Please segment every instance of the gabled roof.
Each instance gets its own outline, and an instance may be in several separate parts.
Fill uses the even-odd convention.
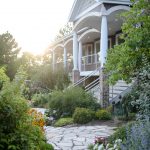
[[[74,1],[69,17],[68,21],[70,22],[74,22],[75,21],[81,17],[86,13],[90,11],[102,3],[118,4],[127,4],[127,5],[131,4],[130,0],[74,0]]]
[[[72,22],[76,19],[76,17],[91,6],[97,2],[94,0],[75,0],[72,7],[69,17],[69,21]]]

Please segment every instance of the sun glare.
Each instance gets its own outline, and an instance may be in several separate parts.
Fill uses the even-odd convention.
[[[46,48],[47,48],[51,41],[53,41],[60,28],[67,23],[67,19],[74,0],[63,0],[59,1],[59,5],[58,6],[58,1],[42,0],[14,0],[12,1],[8,0],[4,0],[6,1],[1,1],[0,10],[0,16],[1,20],[0,27],[0,34],[5,32],[7,31],[11,33],[14,37],[22,49],[22,51],[28,51],[36,55],[37,54],[42,54]]]

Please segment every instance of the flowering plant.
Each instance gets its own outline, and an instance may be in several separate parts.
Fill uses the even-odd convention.
[[[90,150],[116,150],[120,150],[120,145],[121,147],[122,140],[118,139],[115,141],[114,145],[113,145],[109,143],[107,143],[107,139],[103,137],[96,137],[95,142],[93,143],[95,143],[92,148],[92,149],[90,147]]]
[[[33,120],[32,119],[32,124],[40,127],[42,131],[44,131],[44,127],[45,123],[44,117],[42,113],[37,111],[34,109],[30,109],[28,112],[29,115],[31,116]]]

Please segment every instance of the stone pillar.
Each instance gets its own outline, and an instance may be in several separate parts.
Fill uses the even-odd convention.
[[[79,45],[79,59],[78,64],[80,73],[82,70],[82,42],[80,40]]]
[[[65,47],[64,48],[64,69],[68,68],[67,67],[67,51]]]
[[[55,54],[54,49],[52,53],[53,63],[53,72],[55,69],[55,63],[56,65],[55,58]]]
[[[77,82],[79,80],[80,76],[80,74],[78,68],[78,43],[77,34],[74,30],[73,37],[73,71],[72,75],[73,79],[73,83]]]
[[[104,71],[104,67],[106,60],[107,55],[108,43],[108,31],[107,18],[105,14],[105,8],[103,5],[103,13],[101,23],[101,33],[100,38],[101,36],[100,45],[100,62],[101,66],[100,75],[100,94],[101,106],[105,108],[108,106],[109,102],[109,86],[107,82],[107,76]]]
[[[104,69],[101,69],[100,72],[100,95],[101,105],[104,109],[105,108],[109,105],[109,84],[107,82],[107,76],[104,71]]]

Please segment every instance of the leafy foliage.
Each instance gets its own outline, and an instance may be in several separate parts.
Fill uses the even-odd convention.
[[[73,26],[72,28],[72,24],[68,23],[64,26],[64,27],[60,29],[58,35],[56,36],[55,41],[56,41],[68,35],[72,32]]]
[[[95,112],[89,109],[85,108],[76,108],[73,115],[73,119],[75,123],[84,124],[89,122],[92,121],[95,115]]]
[[[136,106],[139,111],[138,112],[138,119],[150,119],[150,63],[146,63],[146,65],[141,69],[140,70],[138,73],[138,80],[136,86],[135,84],[136,93],[137,97],[133,96],[132,99],[132,105]]]
[[[60,127],[72,124],[74,123],[72,118],[61,118],[55,122],[54,126],[59,127]]]
[[[6,68],[6,73],[9,77],[12,80],[16,72],[18,67],[17,56],[20,50],[20,48],[18,48],[18,45],[13,37],[10,33],[6,32],[6,33],[0,35],[0,66],[5,66]]]
[[[125,125],[123,125],[123,126],[118,128],[114,133],[114,134],[109,137],[108,140],[109,143],[113,144],[114,141],[118,139],[124,140],[124,138],[125,140],[127,136],[126,129],[128,129],[129,130],[133,124],[132,122],[130,123],[129,123]]]
[[[111,119],[111,115],[107,110],[101,109],[102,110],[98,110],[96,113],[96,118],[98,118],[100,120],[110,120]]]
[[[23,74],[19,71],[14,81],[5,85],[0,92],[0,143],[0,149],[3,150],[9,149],[14,150],[29,150],[27,149],[33,150],[37,149],[38,150],[53,150],[53,148],[51,145],[47,144],[44,135],[42,131],[37,125],[33,125],[33,118],[27,113],[29,109],[29,108],[25,100],[22,95],[22,90],[25,77],[25,76],[24,72]]]
[[[77,87],[77,88],[66,89],[65,91],[56,91],[52,92],[51,97],[49,101],[49,106],[51,114],[54,118],[59,118],[65,116],[72,116],[74,112],[74,110],[78,107],[88,108],[94,110],[96,110],[101,107],[100,106],[96,101],[96,99],[90,94],[86,92],[82,89]]]
[[[39,108],[45,107],[43,108],[47,107],[48,101],[50,98],[50,94],[45,94],[47,93],[44,94],[40,93],[38,94],[34,94],[32,98],[32,103],[34,107],[41,107]]]
[[[0,91],[2,89],[3,85],[7,84],[9,82],[9,78],[8,77],[5,73],[5,68],[0,68]]]
[[[148,121],[143,121],[145,122],[139,121],[141,122],[137,122],[137,123],[132,125],[131,128],[126,130],[126,135],[127,135],[125,140],[124,140],[122,145],[121,148],[123,150],[130,150],[128,149],[137,150],[148,150],[150,146],[150,122]]]
[[[121,37],[124,41],[125,42],[121,44],[116,46],[112,49],[108,51],[108,54],[106,66],[107,73],[111,75],[110,76],[109,80],[113,83],[117,81],[119,80],[117,79],[122,79],[129,82],[135,76],[135,72],[136,72],[145,65],[144,61],[145,57],[149,63],[150,59],[150,29],[150,16],[149,18],[150,11],[149,13],[150,8],[150,4],[148,0],[143,0],[135,1],[137,0],[133,1],[133,7],[131,7],[130,11],[125,13],[126,14],[122,15],[123,19],[124,19],[124,23],[122,27],[122,32],[123,32]]]
[[[40,112],[36,112],[38,111],[34,109],[30,109],[28,112],[28,114],[32,117],[33,121],[32,119],[32,124],[40,127],[42,131],[43,130],[44,132],[44,128],[45,122],[43,114]]]

